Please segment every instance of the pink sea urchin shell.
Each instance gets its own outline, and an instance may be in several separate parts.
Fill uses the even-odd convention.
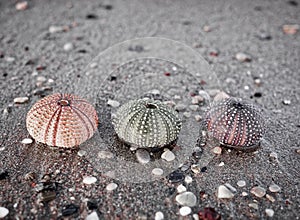
[[[36,141],[44,143],[51,146],[65,147],[68,148],[79,145],[88,139],[92,137],[98,126],[98,119],[96,110],[89,102],[77,96],[70,94],[61,94],[57,93],[43,98],[33,105],[27,115],[26,122],[27,129],[29,133]]]

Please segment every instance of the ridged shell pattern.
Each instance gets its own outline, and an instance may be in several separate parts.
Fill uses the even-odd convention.
[[[176,140],[181,128],[181,121],[177,113],[173,109],[168,106],[157,100],[147,99],[149,100],[141,99],[130,101],[119,108],[113,118],[113,124],[116,132],[119,138],[128,143],[136,147],[142,148],[161,147],[171,143],[172,141]]]
[[[98,125],[98,120],[97,113],[93,106],[85,100],[77,96],[70,94],[58,94],[58,93],[46,97],[35,103],[28,113],[27,115],[26,122],[27,129],[29,133],[36,141],[44,143],[51,146],[66,147],[71,147],[79,145],[91,137],[92,137]]]
[[[230,97],[217,102],[213,103],[206,115],[206,119],[205,119],[207,128],[211,135],[215,138],[222,144],[235,147],[242,148],[248,148],[257,145],[260,141],[264,134],[265,130],[265,123],[264,119],[261,114],[255,106],[240,99]]]

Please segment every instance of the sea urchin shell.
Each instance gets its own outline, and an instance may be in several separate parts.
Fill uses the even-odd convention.
[[[85,100],[77,96],[70,94],[61,94],[57,93],[44,98],[35,103],[28,113],[27,115],[26,122],[27,129],[29,133],[36,141],[44,143],[51,146],[66,147],[71,147],[79,145],[91,137],[92,137],[98,125],[98,119],[96,111],[92,105]]]
[[[221,144],[228,146],[234,147],[240,149],[244,149],[251,148],[257,146],[261,139],[265,131],[265,123],[264,119],[259,111],[257,107],[244,101],[240,99],[230,97],[217,102],[213,103],[206,115],[206,119],[205,120],[208,131],[211,133],[212,137],[216,138]]]
[[[161,147],[171,143],[176,140],[181,128],[181,121],[177,113],[173,109],[168,106],[157,100],[145,99],[139,99],[130,101],[119,108],[115,115],[113,119],[113,124],[116,132],[119,138],[124,141],[136,147],[142,148]]]

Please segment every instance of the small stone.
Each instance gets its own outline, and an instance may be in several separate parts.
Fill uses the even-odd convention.
[[[266,211],[267,216],[272,217],[273,217],[274,213],[274,210],[272,209],[265,209],[265,213]]]
[[[203,27],[203,31],[208,32],[210,32],[212,30],[210,26],[206,25],[204,26]]]
[[[218,166],[220,167],[225,165],[225,163],[223,161],[219,163]]]
[[[192,104],[199,104],[199,103],[204,101],[204,98],[202,96],[198,95],[197,95],[193,97],[192,98]]]
[[[197,111],[199,107],[198,105],[190,105],[189,108],[193,111]]]
[[[183,115],[184,117],[189,118],[191,117],[191,113],[189,112],[184,112]]]
[[[242,192],[242,196],[245,196],[243,197],[248,196],[248,193],[246,192]]]
[[[198,164],[195,164],[191,165],[191,170],[196,174],[200,173],[201,169],[199,165]]]
[[[18,3],[15,5],[16,10],[20,11],[25,10],[28,8],[28,2],[27,1],[23,1]]]
[[[244,85],[244,90],[249,90],[250,88],[247,84],[245,87]]]
[[[64,50],[67,51],[71,51],[74,47],[75,46],[71,43],[66,43],[63,47]]]
[[[209,51],[209,55],[213,57],[217,57],[219,55],[219,51],[216,49],[212,49]]]
[[[5,60],[10,63],[14,62],[15,60],[15,58],[13,57],[5,57]]]
[[[198,213],[198,217],[199,215],[200,220],[221,220],[222,217],[221,216],[214,208],[210,207],[207,207],[202,210],[201,209]]]
[[[33,143],[33,140],[30,138],[26,138],[22,140],[21,143],[24,144],[29,144]]]
[[[152,170],[152,174],[159,176],[163,175],[164,171],[163,173],[163,169],[159,168],[155,168]]]
[[[99,65],[95,62],[94,62],[90,64],[90,66],[93,70],[94,69]]]
[[[180,208],[179,212],[181,216],[186,216],[190,214],[192,210],[191,209],[191,208],[187,206],[184,206]]]
[[[173,71],[176,71],[177,69],[176,65],[175,67],[174,65],[172,68]]]
[[[263,41],[266,40],[271,40],[272,38],[270,34],[263,32],[262,32],[258,34],[257,37],[259,39]]]
[[[160,212],[156,212],[155,215],[155,220],[163,220],[164,218],[164,214],[163,213],[159,211]]]
[[[88,215],[85,219],[86,220],[99,220],[99,218],[96,211],[94,211]]]
[[[184,192],[176,196],[176,200],[180,205],[192,207],[196,205],[197,201],[197,199],[195,195],[191,192]]]
[[[67,27],[63,26],[50,26],[49,28],[49,32],[52,33],[62,32],[67,30]]]
[[[237,184],[239,187],[243,187],[246,186],[246,182],[243,180],[239,180],[237,183]]]
[[[181,184],[178,186],[177,187],[177,192],[180,193],[186,192],[187,188],[186,190],[186,187]]]
[[[195,120],[198,122],[202,120],[202,116],[200,115],[195,115]]]
[[[86,151],[84,150],[79,150],[77,153],[78,156],[82,157],[86,155]]]
[[[186,109],[186,105],[182,104],[178,104],[175,106],[175,110],[180,111],[184,111]]]
[[[293,35],[297,33],[299,29],[299,25],[295,24],[286,24],[288,25],[283,25],[283,32],[286,34]]]
[[[28,102],[29,98],[27,97],[16,97],[18,98],[14,98],[14,103],[18,104],[22,104]]]
[[[86,176],[85,178],[84,176],[83,183],[86,184],[92,184],[96,182],[97,180],[98,179],[92,176]]]
[[[8,215],[9,211],[8,209],[4,207],[0,207],[0,218],[3,218]]]
[[[184,179],[184,174],[181,172],[175,171],[171,173],[170,173],[168,177],[169,182],[173,183],[177,183],[183,181]]]
[[[116,108],[120,106],[120,103],[117,101],[109,99],[107,103],[109,106]]]
[[[166,151],[162,153],[161,158],[169,162],[174,160],[175,159],[175,155],[172,151],[168,150],[166,150]]]
[[[269,186],[269,190],[272,192],[278,192],[282,189],[278,186],[279,185],[273,184]]]
[[[149,162],[151,158],[150,159],[150,155],[148,151],[144,149],[138,149],[136,152],[136,156],[138,161],[142,164],[145,164]]]
[[[180,100],[181,98],[181,96],[177,95],[175,95],[174,98],[176,100]]]
[[[266,197],[269,201],[274,202],[276,201],[274,197],[268,194],[266,194]]]
[[[290,105],[291,104],[291,100],[286,99],[281,102],[285,105]]]
[[[102,150],[98,152],[98,157],[102,159],[108,159],[113,158],[114,154],[113,153],[109,151]]]
[[[118,186],[116,183],[110,183],[106,186],[106,190],[111,191],[115,190]]]
[[[243,62],[250,62],[251,61],[251,57],[248,55],[244,53],[240,53],[242,52],[238,53],[237,53],[235,57],[238,61]]]
[[[222,148],[218,146],[216,148],[215,146],[212,150],[213,153],[219,155],[222,153]]]
[[[234,197],[234,195],[225,185],[221,185],[218,187],[217,196],[220,199],[230,199]]]
[[[184,180],[187,184],[193,183],[192,182],[193,180],[191,176],[186,176]]]
[[[194,220],[199,220],[199,215],[197,214],[193,214],[192,216]]]
[[[258,210],[258,204],[256,203],[249,203],[248,206],[257,210]]]
[[[229,184],[230,183],[225,183],[225,186],[233,192],[237,192],[236,188]]]
[[[264,196],[266,194],[266,190],[263,188],[259,186],[255,187],[253,187],[250,192],[255,195],[255,196],[260,198]]]

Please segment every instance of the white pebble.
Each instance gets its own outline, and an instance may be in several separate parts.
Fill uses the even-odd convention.
[[[114,190],[119,186],[115,183],[110,183],[106,186],[106,190],[110,191]]]
[[[163,175],[163,170],[160,168],[155,168],[152,170],[152,174],[159,176]]]
[[[191,208],[187,206],[184,206],[180,208],[179,212],[181,216],[186,216],[190,214],[192,210],[191,209]]]
[[[98,152],[98,157],[102,159],[106,159],[113,158],[113,156],[114,156],[112,152],[103,150],[102,150]]]
[[[33,143],[33,140],[30,138],[26,138],[22,140],[21,143],[24,144],[29,144]]]
[[[225,163],[224,162],[220,162],[218,165],[219,167],[220,165],[220,167],[225,165]]]
[[[63,47],[64,50],[67,51],[71,51],[74,47],[72,43],[66,43]]]
[[[199,220],[199,215],[197,214],[193,214],[193,216],[192,216],[194,220]]]
[[[257,210],[258,208],[258,204],[256,203],[249,203],[248,206]]]
[[[95,68],[99,65],[95,62],[94,62],[90,64],[90,67],[94,69]]]
[[[186,190],[186,187],[181,184],[178,186],[177,187],[177,192],[179,193],[186,192],[187,188]]]
[[[116,108],[120,106],[120,103],[118,101],[109,99],[107,103],[109,106]]]
[[[193,183],[192,182],[193,180],[191,176],[186,176],[184,180],[187,184]]]
[[[159,211],[155,213],[155,220],[163,220],[164,218],[164,214],[161,212]]]
[[[10,212],[9,211],[8,209],[4,207],[0,207],[0,218],[4,218],[6,216],[8,216],[6,215]]]
[[[98,213],[94,211],[88,215],[85,220],[99,220],[99,218],[97,214]]]
[[[274,202],[276,201],[274,197],[268,194],[266,194],[266,197],[269,201]]]
[[[174,160],[175,159],[175,155],[172,151],[168,150],[166,150],[166,151],[162,153],[161,158],[169,162]]]
[[[26,1],[21,1],[23,2],[18,2],[15,6],[16,10],[20,11],[25,10],[26,10],[28,6],[28,2]]]
[[[264,196],[266,194],[266,190],[263,188],[259,186],[255,187],[253,187],[250,192],[256,196],[260,198]]]
[[[202,117],[201,115],[195,115],[195,119],[197,122],[201,121]]]
[[[149,162],[151,158],[150,159],[150,155],[148,151],[144,149],[138,149],[136,152],[136,156],[138,161],[142,164],[145,164]]]
[[[239,180],[237,183],[237,184],[239,187],[243,187],[246,186],[246,182],[243,180]]]
[[[14,62],[15,60],[15,58],[13,57],[5,57],[5,60],[10,63]]]
[[[26,102],[30,99],[27,97],[16,97],[18,98],[14,98],[14,103],[19,104],[21,104]]]
[[[237,53],[236,55],[236,59],[241,62],[246,62],[249,61],[247,62],[251,61],[251,57],[248,55],[244,53]]]
[[[84,176],[83,183],[86,184],[92,184],[96,182],[97,180],[95,177],[91,176],[86,176],[85,178]]]
[[[191,207],[196,205],[197,201],[197,199],[195,195],[191,192],[184,192],[176,196],[176,200],[180,205],[189,206]]]
[[[218,188],[217,193],[217,197],[220,199],[230,199],[234,197],[234,195],[226,186],[222,185],[221,184]]]
[[[50,26],[49,28],[49,32],[52,33],[63,32],[65,29],[65,27],[61,26]]]
[[[279,185],[273,184],[269,186],[269,190],[272,192],[278,192],[282,189],[278,186]]]
[[[272,217],[273,217],[274,213],[274,210],[272,209],[265,209],[265,213],[266,211],[267,216]]]
[[[218,146],[216,148],[215,146],[212,150],[213,153],[219,155],[222,153],[222,148]]]
[[[245,196],[243,197],[248,196],[248,193],[246,192],[242,192],[242,196]]]
[[[81,157],[86,155],[86,151],[82,150],[79,150],[77,153],[77,155]]]

